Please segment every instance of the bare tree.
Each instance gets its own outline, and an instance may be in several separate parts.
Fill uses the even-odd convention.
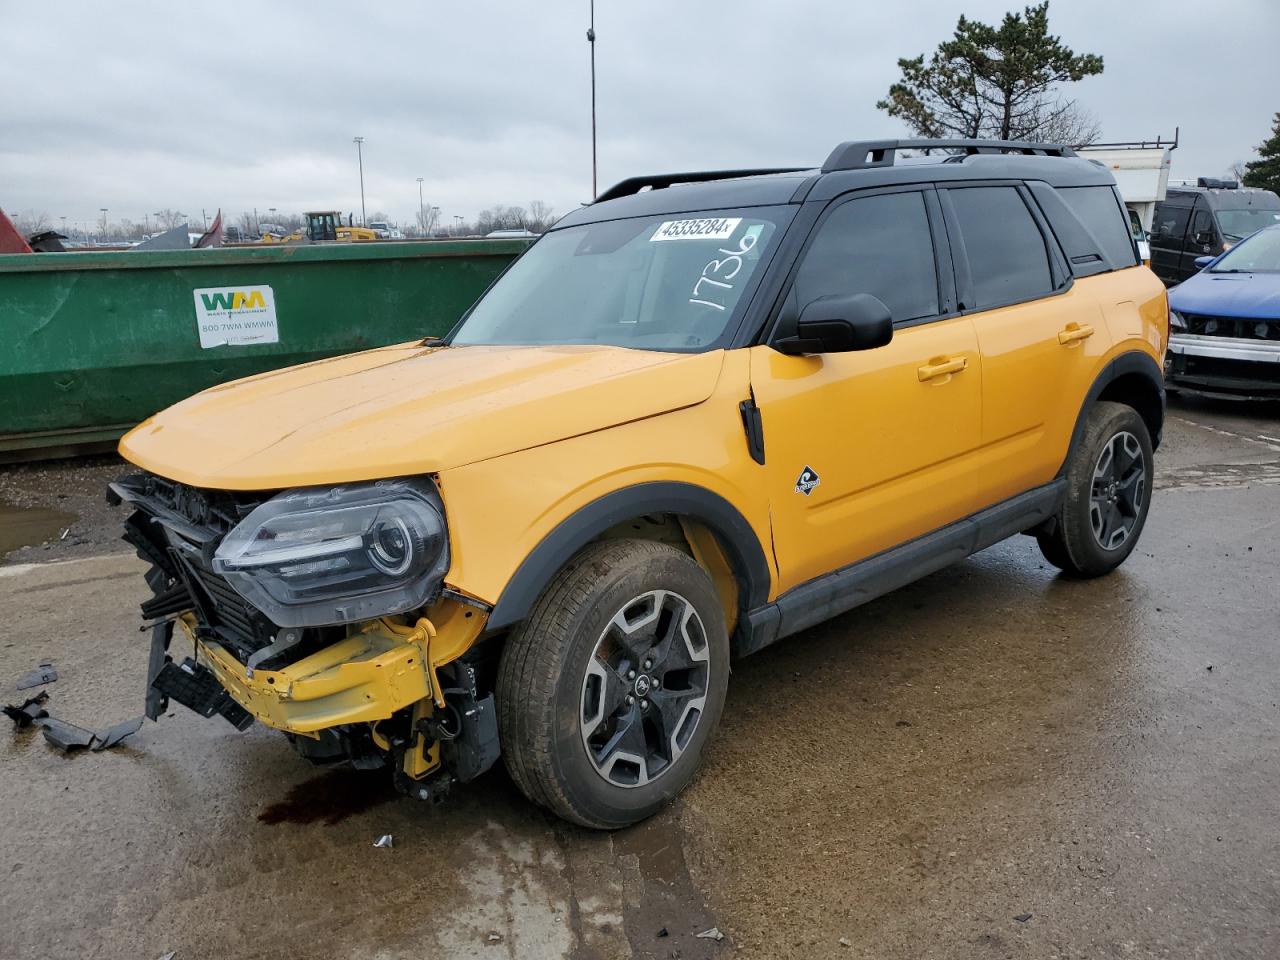
[[[533,233],[544,233],[558,219],[552,207],[542,201],[532,201],[528,208],[517,206],[495,205],[480,212],[474,225],[474,232],[483,235],[498,230],[527,230]]]
[[[532,232],[541,234],[547,231],[556,221],[558,217],[551,206],[540,200],[530,201],[524,226]]]
[[[51,229],[50,218],[46,212],[28,209],[11,215],[12,222],[20,234],[28,236]]]
[[[435,232],[439,216],[439,208],[425,202],[415,216],[415,227],[405,227],[406,235],[415,235],[421,237],[430,237]]]
[[[519,229],[523,227],[523,221],[525,213],[522,207],[509,207],[498,203],[492,207],[484,209],[478,214],[475,225],[475,231],[483,235],[498,230]]]
[[[1027,127],[1020,139],[1082,147],[1098,142],[1101,136],[1101,128],[1095,116],[1072,99],[1040,103],[1032,115],[1027,118]]]
[[[1242,160],[1238,160],[1229,165],[1226,172],[1228,178],[1234,180],[1238,183],[1242,183],[1247,173],[1246,162]]]
[[[155,214],[156,220],[161,229],[166,231],[187,224],[188,220],[186,215],[178,211],[173,210],[169,208],[164,208]]]

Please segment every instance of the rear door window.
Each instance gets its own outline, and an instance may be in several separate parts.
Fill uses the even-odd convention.
[[[1053,291],[1053,281],[1045,239],[1019,191],[1011,186],[952,188],[948,192],[967,259],[974,303],[965,305],[980,309],[1043,297]]]
[[[1153,245],[1165,248],[1182,249],[1183,239],[1189,219],[1190,207],[1163,203],[1157,205],[1154,216],[1151,238]]]
[[[796,274],[793,291],[798,310],[820,297],[864,293],[875,296],[888,306],[894,321],[909,321],[939,314],[939,296],[934,249],[923,194],[913,191],[856,198],[842,203],[822,222]]]
[[[1215,235],[1212,214],[1203,200],[1198,199],[1194,208],[1187,242],[1189,247],[1211,247],[1215,241]]]
[[[1125,210],[1110,186],[1091,186],[1089,187],[1061,188],[1059,192],[1068,206],[1077,217],[1092,233],[1100,245],[1103,253],[1113,269],[1134,266],[1136,262],[1133,244],[1133,234]]]

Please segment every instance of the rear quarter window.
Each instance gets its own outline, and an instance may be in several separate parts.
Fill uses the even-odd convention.
[[[1058,192],[1067,205],[1081,222],[1093,233],[1112,269],[1134,266],[1137,262],[1127,212],[1111,186],[1089,186],[1081,187],[1059,188]]]
[[[1053,292],[1053,282],[1046,244],[1032,215],[1016,188],[1005,186],[953,188],[948,191],[963,244],[973,290],[974,308],[982,309],[1043,297]]]

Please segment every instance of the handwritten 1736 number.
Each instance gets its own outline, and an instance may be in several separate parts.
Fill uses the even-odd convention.
[[[749,233],[742,237],[736,250],[720,248],[717,252],[725,256],[712,260],[703,269],[693,288],[689,302],[722,311],[726,309],[725,305],[703,298],[703,284],[708,285],[713,289],[705,295],[714,295],[715,290],[733,290],[734,280],[743,267],[743,256],[753,248],[757,241],[757,234]]]

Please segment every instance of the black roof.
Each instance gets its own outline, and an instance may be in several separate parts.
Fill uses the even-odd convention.
[[[768,206],[830,199],[851,189],[928,182],[998,179],[1040,180],[1056,187],[1114,185],[1114,177],[1102,163],[1077,157],[1069,147],[1025,142],[973,140],[883,140],[844,142],[835,148],[821,167],[803,167],[674,173],[628,178],[603,193],[597,201],[565,216],[556,227],[614,219],[735,207]],[[917,157],[899,157],[898,152],[907,150],[924,154]]]
[[[1211,207],[1230,209],[1255,206],[1261,209],[1280,209],[1280,200],[1275,193],[1264,189],[1245,187],[1212,187],[1193,185],[1172,185],[1167,188],[1166,197],[1181,194],[1191,197],[1198,195],[1203,196]]]

